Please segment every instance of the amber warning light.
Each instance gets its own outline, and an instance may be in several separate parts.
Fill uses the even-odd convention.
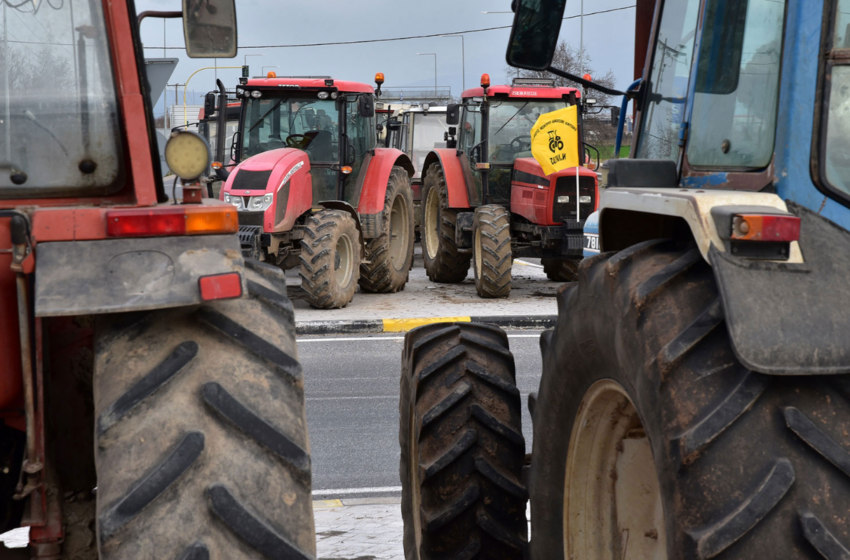
[[[385,80],[384,75],[385,74],[378,72],[380,73],[376,73],[375,78],[375,83],[381,85],[379,84],[383,84]]]
[[[489,74],[484,73],[486,74],[482,74],[481,79],[481,86],[482,88],[486,88],[490,87],[490,78]]]

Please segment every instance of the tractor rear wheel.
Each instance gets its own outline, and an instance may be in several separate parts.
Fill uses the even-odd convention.
[[[369,262],[363,262],[360,266],[360,287],[364,292],[383,293],[393,293],[402,290],[407,282],[413,257],[414,232],[413,195],[408,174],[404,168],[394,165],[388,183],[385,198],[385,203],[381,222],[383,228],[379,236],[368,241],[366,245],[366,258]]]
[[[578,276],[578,268],[580,260],[544,258],[540,260],[548,279],[552,281],[563,282],[573,282],[577,280]]]
[[[558,326],[542,335],[543,374],[534,412],[533,457],[529,481],[533,516],[532,559],[577,558],[592,560],[683,559],[751,560],[776,557],[785,560],[850,558],[850,525],[847,521],[850,492],[850,376],[767,376],[749,370],[736,359],[725,324],[723,306],[712,271],[695,247],[678,247],[671,242],[646,241],[618,253],[605,253],[581,262],[578,283],[568,285],[558,294]]]
[[[306,292],[308,302],[312,307],[322,309],[344,308],[352,299],[356,290],[360,271],[361,250],[360,235],[353,218],[346,212],[338,210],[323,210],[307,218],[304,230],[305,235],[301,242],[300,273],[302,280],[302,289]]]
[[[456,242],[456,231],[457,211],[449,208],[447,187],[444,172],[439,162],[434,162],[428,168],[423,182],[422,197],[422,212],[421,239],[423,260],[427,275],[433,282],[448,283],[462,282],[466,277],[469,269],[471,253],[459,253]]]
[[[527,495],[521,476],[525,453],[525,443],[521,429],[520,395],[516,387],[514,362],[505,333],[496,327],[466,323],[441,323],[415,329],[406,336],[401,384],[399,441],[401,448],[402,513],[404,522],[404,549],[407,560],[467,559],[521,560],[527,543],[526,503]]]
[[[498,205],[486,205],[477,208],[474,213],[473,228],[473,248],[474,274],[476,289],[479,296],[486,298],[496,298],[509,297],[511,289],[512,269],[511,237],[509,212],[503,207]]]
[[[94,404],[96,417],[97,513],[98,549],[102,560],[202,558],[239,559],[315,558],[315,542],[311,495],[311,465],[301,367],[297,361],[293,309],[286,295],[286,281],[280,269],[246,260],[247,295],[238,299],[208,303],[198,307],[98,316],[95,328]]]

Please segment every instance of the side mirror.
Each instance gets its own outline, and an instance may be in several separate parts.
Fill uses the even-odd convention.
[[[347,155],[345,165],[352,165],[356,160],[357,154],[353,143],[348,143]]]
[[[401,126],[400,122],[396,120],[391,120],[387,122],[387,127],[389,131],[396,131],[400,130]]]
[[[204,102],[204,117],[207,121],[216,110],[216,95],[214,92],[210,92],[205,95]]]
[[[477,163],[481,158],[480,159],[481,148],[481,144],[479,144],[472,148],[470,155],[470,159],[472,163]]]
[[[545,70],[550,66],[557,46],[566,0],[517,0],[515,8],[515,15],[506,56],[507,63],[513,67],[540,71]]]
[[[239,130],[233,134],[230,149],[230,160],[235,162],[237,159],[237,154],[239,142],[240,134]]]
[[[237,28],[235,0],[182,0],[184,32],[187,53],[190,58],[231,58],[236,56],[237,48]]]
[[[376,125],[376,129],[379,133],[382,132],[383,132],[384,128],[382,124],[378,124]]]
[[[449,104],[447,107],[446,120],[447,124],[451,125],[455,125],[459,124],[460,120],[460,109],[461,105],[457,104]]]
[[[358,99],[358,109],[360,116],[365,118],[369,118],[374,116],[374,102],[373,98],[369,95],[361,95]]]
[[[610,107],[611,117],[611,126],[615,128],[618,127],[618,123],[620,114],[620,107]]]

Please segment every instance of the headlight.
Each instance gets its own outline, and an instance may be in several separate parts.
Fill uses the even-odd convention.
[[[211,161],[209,147],[205,139],[196,133],[185,130],[172,132],[166,144],[164,152],[167,165],[172,172],[185,181],[189,181],[199,178],[208,168]]]
[[[224,197],[224,201],[228,203],[231,203],[231,197],[229,194],[225,194]]]
[[[230,203],[235,206],[237,210],[241,210],[243,207],[243,201],[242,197],[238,196],[232,196],[225,194],[225,202]]]
[[[272,203],[273,199],[273,195],[271,194],[265,194],[263,198],[263,203],[265,208],[267,208]]]
[[[591,203],[591,196],[580,196],[579,199],[580,204],[587,204]]]
[[[249,205],[250,210],[263,210],[263,197],[252,197],[250,200],[250,207]]]
[[[329,96],[328,92],[323,91],[319,91],[321,92],[318,92],[318,98],[323,100],[328,98]]]
[[[252,98],[261,98],[262,96],[262,92],[259,90],[253,90],[250,95],[251,95]]]
[[[236,91],[236,95],[237,97],[241,97],[243,95],[244,91],[242,88],[237,88]]]
[[[252,211],[264,211],[270,207],[273,201],[273,194],[266,194],[262,196],[251,197],[245,210]]]
[[[338,93],[336,92],[332,92],[331,95],[331,99],[337,99],[338,95]]]
[[[558,196],[557,198],[557,202],[563,204],[569,203],[570,199],[570,197],[568,196]]]

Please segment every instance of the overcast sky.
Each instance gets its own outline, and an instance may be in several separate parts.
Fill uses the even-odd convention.
[[[481,11],[510,11],[510,0],[236,0],[240,46],[294,44],[386,38],[452,32],[511,25],[512,14],[482,14]],[[369,44],[302,48],[240,49],[236,59],[218,59],[219,66],[242,66],[245,54],[263,54],[246,58],[253,76],[260,75],[264,65],[282,75],[329,75],[335,78],[373,83],[375,72],[385,73],[387,87],[430,86],[434,84],[434,56],[416,56],[424,52],[437,53],[437,81],[439,86],[450,86],[454,96],[462,91],[461,39],[437,37]],[[584,17],[584,45],[597,73],[614,70],[619,88],[626,87],[632,80],[634,40],[634,8]],[[466,87],[475,86],[482,72],[490,73],[493,85],[504,81],[505,54],[509,28],[490,31],[464,34]],[[166,57],[178,57],[180,61],[169,83],[185,83],[194,70],[213,65],[212,59],[188,59],[181,50],[166,50]],[[145,47],[163,46],[163,21],[149,18],[142,25],[142,36]],[[201,94],[214,88],[214,71],[206,70],[194,75],[187,89]],[[165,22],[166,45],[183,48],[182,22],[175,19]],[[136,0],[137,10],[174,10],[180,8],[180,0]],[[585,13],[632,5],[634,0],[585,0]],[[563,21],[561,38],[574,45],[579,46],[580,29],[579,18]],[[218,75],[230,89],[237,83],[241,70],[218,70]],[[565,16],[578,15],[581,10],[581,0],[568,0]],[[162,49],[145,48],[146,57],[163,57]],[[154,111],[158,116],[164,110],[161,98]],[[169,104],[173,103],[174,90],[170,89]]]

